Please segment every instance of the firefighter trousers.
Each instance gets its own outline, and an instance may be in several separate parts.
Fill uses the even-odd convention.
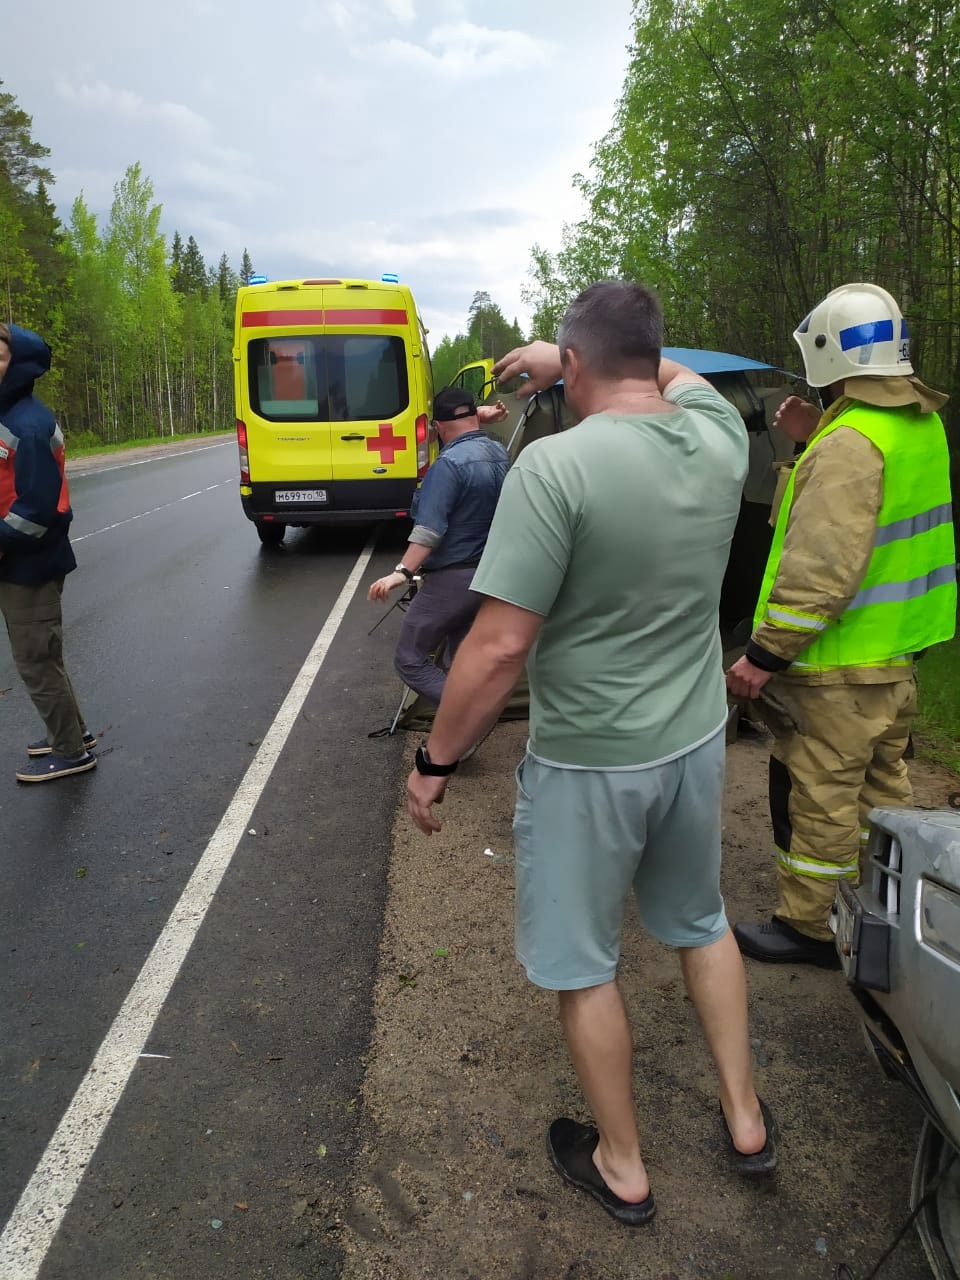
[[[881,684],[802,685],[780,676],[769,682],[760,697],[765,721],[774,735],[769,774],[769,800],[777,862],[778,898],[775,916],[813,939],[831,940],[828,919],[839,878],[859,881],[861,853],[866,841],[869,811],[875,806],[900,807],[911,805],[912,792],[904,757],[916,708],[916,683],[912,671],[908,678]]]

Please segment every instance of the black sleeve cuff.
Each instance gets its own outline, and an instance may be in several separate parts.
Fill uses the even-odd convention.
[[[791,660],[780,658],[764,648],[751,639],[746,646],[745,655],[752,664],[765,671],[772,672],[778,672],[787,669],[791,664]]]

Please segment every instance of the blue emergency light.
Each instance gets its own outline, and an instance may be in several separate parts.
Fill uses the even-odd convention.
[[[381,276],[381,282],[386,283],[399,284],[399,275],[396,273],[383,273]]]
[[[268,283],[268,276],[264,274],[251,274],[248,280],[248,285],[256,285]]]

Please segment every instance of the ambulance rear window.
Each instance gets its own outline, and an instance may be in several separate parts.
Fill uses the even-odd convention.
[[[363,334],[287,336],[252,340],[249,345],[249,379],[251,406],[262,418],[279,421],[343,422],[393,418],[407,408],[409,397],[405,346],[402,337]]]

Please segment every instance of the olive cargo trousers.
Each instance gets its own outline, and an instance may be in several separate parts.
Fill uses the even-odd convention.
[[[394,664],[398,675],[410,688],[437,706],[440,701],[448,671],[457,649],[471,627],[483,598],[469,591],[476,567],[451,566],[424,574],[421,584],[404,617],[395,651]],[[442,647],[442,666],[437,665],[433,657]]]
[[[83,736],[86,728],[71,682],[63,663],[61,599],[63,578],[37,586],[26,586],[0,581],[0,611],[3,615],[16,667],[47,730],[47,740],[55,754],[72,759],[84,754]]]
[[[831,940],[828,920],[839,878],[859,881],[861,852],[866,840],[869,810],[875,806],[909,807],[913,797],[904,757],[916,708],[916,684],[912,670],[907,678],[880,684],[801,685],[781,676],[771,681],[760,696],[764,719],[774,735],[769,774],[769,802],[777,859],[778,899],[775,916],[814,940]]]

